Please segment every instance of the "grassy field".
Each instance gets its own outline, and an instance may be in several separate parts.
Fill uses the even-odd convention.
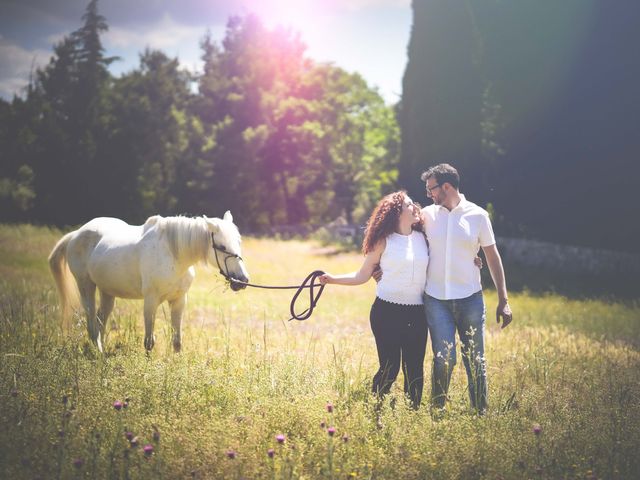
[[[151,356],[144,355],[141,302],[118,300],[108,331],[105,355],[99,355],[87,342],[86,326],[79,315],[69,334],[63,334],[58,315],[56,294],[45,258],[62,232],[29,226],[0,226],[0,478],[347,478],[406,479],[637,478],[640,467],[640,306],[637,301],[572,300],[556,295],[511,294],[515,322],[501,332],[489,313],[487,344],[490,412],[481,418],[469,411],[463,365],[455,367],[448,410],[433,416],[426,404],[414,413],[402,399],[400,380],[380,409],[368,391],[378,362],[367,319],[375,287],[327,287],[312,318],[304,322],[287,322],[291,293],[249,289],[236,293],[227,289],[215,269],[200,268],[185,312],[182,354],[172,354],[167,308],[160,310],[156,324],[157,343]],[[297,284],[312,270],[321,269],[337,273],[355,270],[362,258],[356,253],[337,253],[311,242],[244,238],[243,250],[254,283]],[[495,308],[496,296],[491,289],[485,293],[489,312]]]

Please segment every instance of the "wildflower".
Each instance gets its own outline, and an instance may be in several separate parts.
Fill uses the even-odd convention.
[[[120,411],[122,409],[123,405],[124,404],[120,401],[115,401],[113,404],[113,406],[116,411]]]
[[[542,427],[538,424],[534,424],[533,427],[533,433],[536,435],[540,435],[541,431],[542,431]]]
[[[83,466],[84,462],[83,458],[77,458],[73,460],[73,465],[74,467],[79,469],[80,468]]]
[[[345,433],[342,437],[343,442],[345,442],[345,443],[349,441],[349,436],[346,434]]]
[[[320,428],[324,429],[326,426],[325,422],[324,421],[320,423]]]
[[[333,437],[336,431],[337,430],[333,427],[329,427],[327,430],[328,435],[332,437]]]
[[[134,437],[134,434],[132,432],[128,431],[126,432],[125,433],[125,438],[129,441],[131,442]]]
[[[143,449],[144,455],[148,457],[152,455],[154,451],[154,449],[153,445],[149,444],[148,444],[143,447]]]
[[[328,413],[332,413],[333,411],[333,405],[331,403],[327,403],[326,408],[326,409]]]
[[[284,444],[286,439],[285,435],[281,434],[280,434],[275,437],[277,442],[280,444]]]
[[[226,454],[229,459],[235,459],[236,457],[236,452],[234,450],[230,449],[228,450],[227,450]]]
[[[267,454],[269,458],[274,458],[275,454],[275,450],[272,448],[271,448],[267,450]]]

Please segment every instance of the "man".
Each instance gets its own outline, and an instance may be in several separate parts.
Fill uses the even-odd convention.
[[[455,334],[457,330],[462,346],[462,356],[468,379],[469,393],[472,407],[481,414],[487,409],[486,365],[484,351],[485,308],[480,277],[480,271],[473,262],[481,246],[499,297],[496,315],[497,323],[502,318],[504,329],[512,320],[512,313],[508,301],[504,271],[488,214],[484,209],[469,201],[459,191],[459,175],[455,168],[447,164],[440,164],[429,169],[420,176],[426,185],[426,194],[434,203],[422,210],[426,234],[429,242],[430,255],[424,299],[424,305],[434,353],[432,377],[432,404],[437,407],[444,407],[453,367],[456,363]]]
[[[457,329],[462,345],[462,356],[467,375],[471,405],[479,412],[484,412],[487,407],[486,367],[484,349],[485,308],[479,270],[472,262],[481,246],[499,297],[496,312],[496,322],[503,320],[502,329],[512,322],[512,315],[508,300],[504,270],[496,244],[488,212],[468,200],[459,191],[459,175],[455,168],[447,164],[441,164],[427,170],[420,178],[425,181],[427,196],[433,200],[433,204],[422,209],[426,233],[430,246],[430,256],[424,300],[428,326],[431,333],[434,361],[432,379],[432,401],[435,406],[444,407],[453,367],[456,363],[455,334]]]

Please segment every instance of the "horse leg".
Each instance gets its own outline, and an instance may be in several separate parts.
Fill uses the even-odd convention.
[[[82,278],[77,278],[77,282],[83,307],[85,311],[86,316],[88,333],[91,340],[98,348],[99,352],[103,352],[102,342],[101,341],[98,320],[96,316],[95,299],[95,295],[96,285],[87,277]]]
[[[115,297],[106,293],[99,289],[100,299],[100,306],[98,312],[98,316],[99,326],[102,338],[104,338],[107,321],[113,309],[114,305]]]
[[[186,294],[183,294],[177,299],[170,302],[171,312],[171,319],[173,331],[173,344],[174,352],[180,352],[181,348],[181,324],[182,314],[185,306],[186,300]]]
[[[147,351],[152,351],[155,341],[155,337],[153,334],[156,312],[159,305],[158,299],[153,296],[147,295],[144,299],[144,309],[145,331],[144,345]]]

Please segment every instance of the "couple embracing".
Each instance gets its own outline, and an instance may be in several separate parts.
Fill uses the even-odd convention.
[[[483,414],[487,407],[486,361],[484,356],[485,308],[480,278],[481,262],[477,255],[481,246],[498,294],[497,321],[503,320],[502,329],[512,321],[512,314],[508,301],[504,271],[488,214],[484,209],[469,201],[459,191],[459,175],[455,168],[447,164],[440,164],[427,170],[421,177],[426,185],[426,195],[433,200],[433,204],[421,210],[402,190],[386,196],[379,202],[369,219],[363,243],[364,262],[358,271],[343,275],[324,274],[319,281],[324,284],[361,285],[374,276],[378,282],[375,300],[371,308],[370,323],[375,338],[380,366],[373,379],[372,391],[379,396],[388,393],[402,366],[404,378],[404,390],[414,408],[418,408],[421,402],[424,379],[423,366],[428,336],[430,331],[433,359],[431,403],[436,407],[444,407],[452,371],[456,361],[456,330],[460,338],[462,358],[467,374],[471,407]]]

